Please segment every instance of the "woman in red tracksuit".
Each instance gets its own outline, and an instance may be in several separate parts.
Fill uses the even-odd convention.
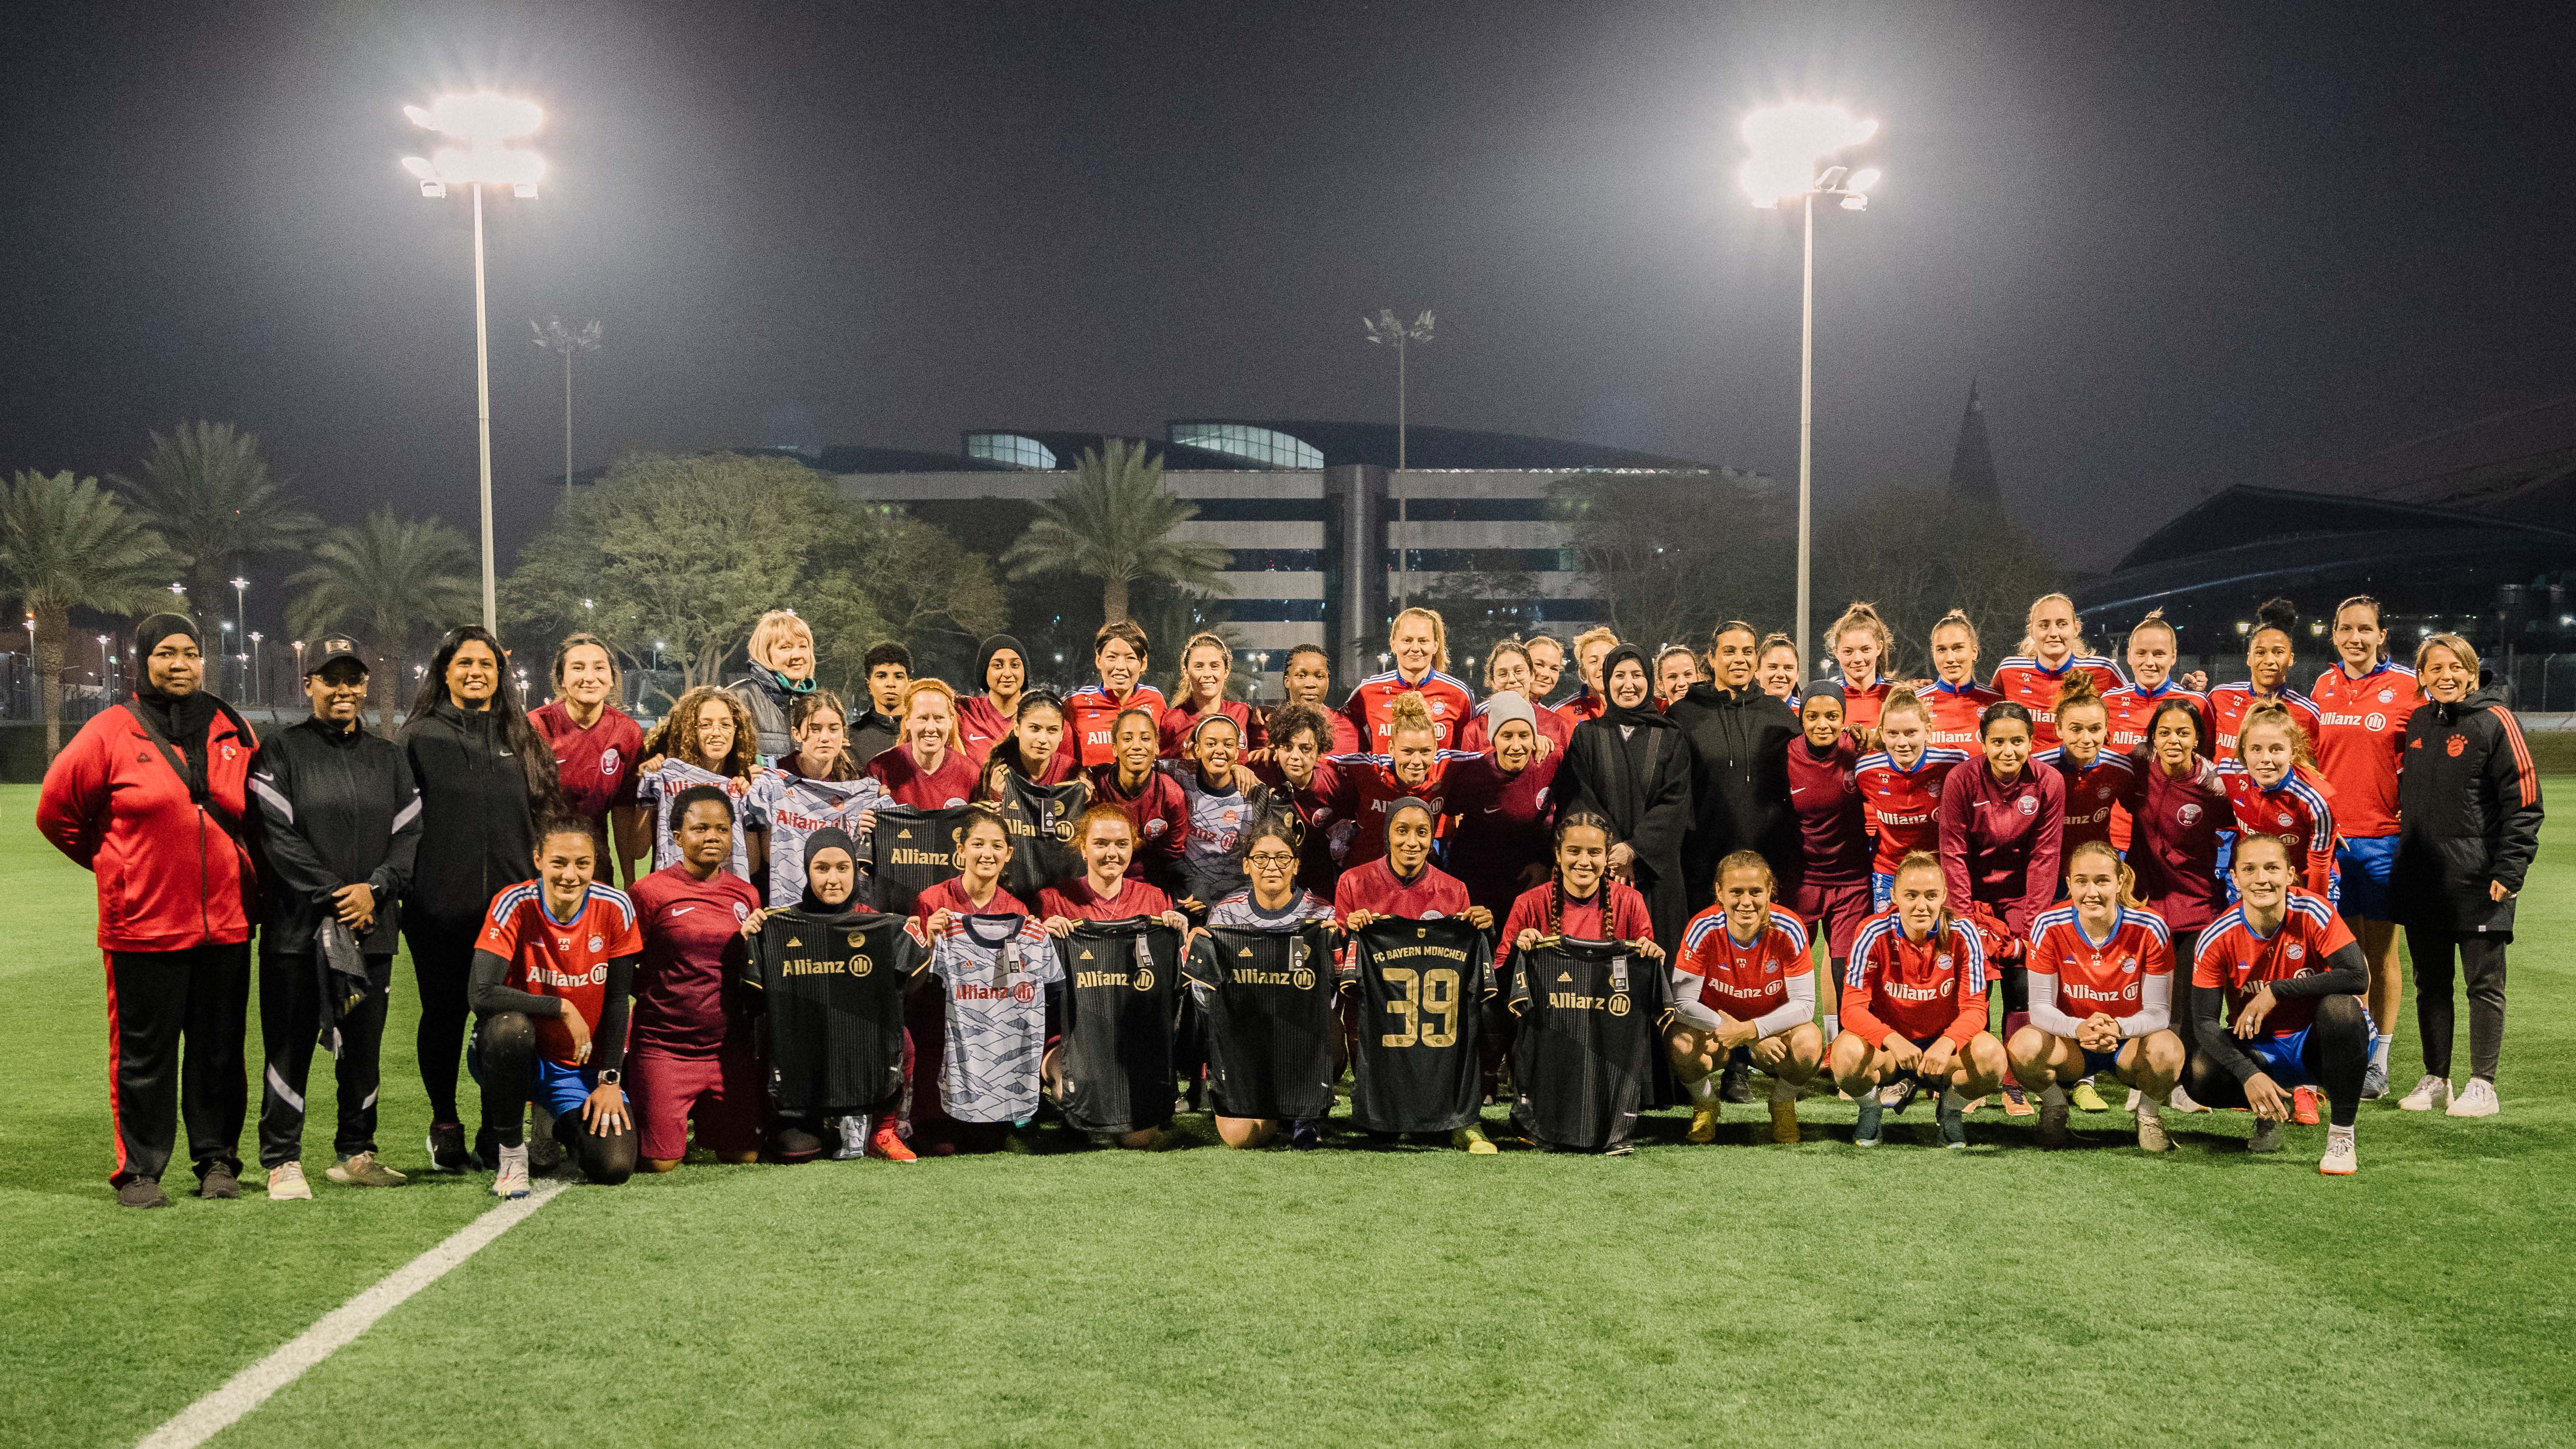
[[[2053,904],[2058,884],[2065,785],[2055,769],[2033,768],[2034,724],[2029,709],[2008,699],[1989,707],[1980,721],[1980,743],[1985,758],[1952,769],[1944,781],[1940,811],[1939,854],[1949,903],[1958,915],[1973,922],[1986,937],[1988,962],[2001,968],[2005,1040],[2027,1022],[2027,972],[2020,955],[2037,916]],[[2033,1112],[2017,1084],[2007,1079],[2004,1088],[2009,1113],[2018,1117]]]
[[[145,662],[146,680],[127,704],[93,717],[48,768],[39,800],[38,827],[50,842],[97,877],[100,942],[106,956],[116,1165],[110,1180],[126,1207],[167,1206],[159,1181],[174,1151],[176,1120],[184,1116],[201,1198],[238,1198],[239,1144],[246,1103],[244,1048],[255,868],[244,842],[247,779],[258,740],[225,702],[202,690],[201,640],[196,625],[178,614],[155,614],[138,627],[135,648]]]

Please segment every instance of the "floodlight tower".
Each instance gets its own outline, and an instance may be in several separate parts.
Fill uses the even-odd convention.
[[[1739,173],[1740,186],[1754,207],[1771,210],[1789,198],[1802,201],[1804,240],[1800,390],[1799,492],[1795,627],[1802,681],[1807,674],[1806,651],[1817,643],[1810,636],[1811,479],[1814,201],[1820,196],[1838,200],[1843,210],[1862,211],[1882,174],[1874,167],[1855,172],[1844,166],[1826,164],[1834,154],[1868,140],[1879,129],[1876,121],[1857,121],[1841,106],[1791,104],[1752,112],[1741,128],[1749,153]]]
[[[1398,474],[1406,470],[1407,398],[1406,355],[1408,344],[1427,344],[1434,336],[1434,315],[1429,309],[1423,310],[1413,324],[1403,324],[1390,309],[1382,308],[1376,319],[1362,318],[1369,342],[1392,347],[1397,358],[1399,375],[1399,449]],[[1406,550],[1398,545],[1397,585],[1399,608],[1409,602]],[[1399,530],[1407,524],[1407,495],[1398,492]]]

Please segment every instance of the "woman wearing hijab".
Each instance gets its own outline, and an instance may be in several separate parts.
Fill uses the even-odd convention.
[[[981,690],[958,698],[954,747],[980,769],[995,748],[1014,734],[1021,701],[1026,691],[1029,673],[1026,651],[1014,636],[998,634],[983,639],[971,679]]]
[[[863,1003],[855,1014],[819,1031],[812,1028],[817,1015],[832,1019],[809,999],[800,1007],[767,1000],[752,1009],[774,1028],[781,1012],[796,1011],[806,1025],[788,1042],[765,1034],[763,1055],[770,1066],[773,1093],[785,1081],[827,1079],[844,1063],[830,1061],[820,1038],[846,1033],[854,1041],[847,1054],[875,1070],[858,1072],[885,1085],[885,1094],[859,1112],[836,1120],[845,1147],[841,1155],[909,1163],[917,1158],[902,1139],[903,1081],[910,1079],[913,1052],[903,1029],[904,990],[898,984],[871,998],[879,1009],[870,1015]],[[753,910],[740,928],[752,946],[755,965],[742,982],[763,996],[776,987],[781,966],[776,943],[764,948],[764,926],[774,917],[824,932],[849,932],[848,943],[856,949],[871,923],[883,923],[858,892],[860,849],[847,832],[827,825],[806,837],[803,854],[803,893],[791,911]],[[804,1162],[823,1154],[825,1129],[835,1125],[795,1112],[780,1113],[776,1138],[782,1160]],[[897,980],[906,979],[927,956],[912,951],[910,938],[898,926],[892,934],[893,953],[879,963]]]
[[[176,1123],[184,1116],[201,1198],[238,1198],[239,1142],[245,1111],[244,1048],[255,866],[244,841],[247,779],[258,743],[249,726],[225,703],[202,689],[202,642],[196,625],[179,614],[156,614],[143,621],[134,640],[146,674],[130,702],[90,719],[48,769],[39,797],[38,828],[50,842],[97,877],[100,946],[106,957],[109,1004],[111,1103],[116,1120],[114,1186],[121,1205],[145,1208],[167,1206],[159,1181],[174,1151]]]
[[[1630,882],[1647,901],[1656,939],[1668,955],[1677,950],[1692,898],[1681,868],[1681,844],[1691,825],[1692,747],[1688,736],[1652,703],[1648,662],[1638,646],[1622,644],[1602,659],[1603,713],[1576,729],[1559,776],[1559,811],[1591,810],[1609,820],[1612,834],[1607,863],[1612,878]]]
[[[487,908],[501,889],[527,879],[539,846],[538,823],[563,812],[554,755],[523,711],[497,639],[478,625],[452,629],[433,658],[400,738],[423,806],[414,877],[403,902],[402,931],[411,953],[422,1004],[416,1037],[417,1060],[432,1114],[427,1148],[435,1170],[462,1174],[470,1164],[457,1098],[457,1072],[469,1020],[468,992],[474,955]]]
[[[795,752],[792,724],[795,703],[815,690],[816,645],[810,627],[790,610],[771,610],[756,622],[746,649],[750,671],[726,687],[750,715],[757,751],[762,764],[771,764]]]

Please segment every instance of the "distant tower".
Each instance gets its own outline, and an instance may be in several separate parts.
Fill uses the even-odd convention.
[[[1955,494],[1978,501],[1998,504],[2002,501],[1976,381],[1972,383],[1960,425],[1949,477],[1949,487]]]

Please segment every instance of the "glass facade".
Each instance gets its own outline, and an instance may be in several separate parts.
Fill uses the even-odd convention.
[[[1168,437],[1172,444],[1193,446],[1236,456],[1273,467],[1310,470],[1322,469],[1325,458],[1319,449],[1291,435],[1247,424],[1215,422],[1177,422],[1169,424]]]
[[[1056,470],[1060,465],[1054,452],[1033,438],[1006,432],[970,432],[964,436],[964,455],[969,458],[987,460],[1018,467],[1039,470]]]

